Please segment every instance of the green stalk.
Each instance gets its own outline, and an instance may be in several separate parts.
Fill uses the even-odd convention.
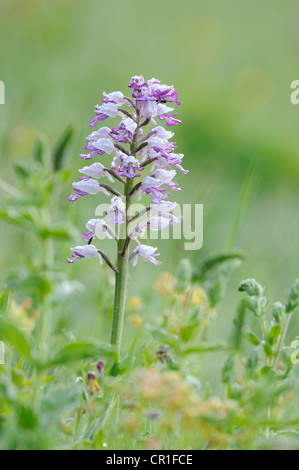
[[[124,319],[128,271],[128,244],[126,247],[125,243],[128,233],[129,219],[128,214],[131,201],[130,193],[133,187],[133,179],[127,178],[126,181],[124,194],[126,199],[126,220],[123,229],[123,233],[119,235],[119,240],[117,246],[117,268],[118,272],[115,273],[115,283],[114,302],[111,337],[111,345],[116,346],[116,351],[119,361]],[[139,116],[137,116],[137,126],[131,147],[131,155],[135,156],[135,151],[138,145],[139,121]]]

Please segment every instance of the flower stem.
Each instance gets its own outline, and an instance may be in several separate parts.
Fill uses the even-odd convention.
[[[123,253],[124,245],[124,239],[126,239],[128,230],[128,218],[126,217],[124,238],[122,235],[117,244],[117,269],[119,271],[115,273],[115,282],[114,305],[112,324],[111,340],[111,344],[116,346],[116,351],[119,357],[120,351],[124,318],[126,294],[128,270],[128,257],[127,253]],[[125,186],[126,206],[126,214],[128,214],[130,203],[130,193],[132,185],[132,180],[128,180]]]
[[[124,318],[127,283],[128,271],[128,243],[126,246],[126,240],[128,236],[129,224],[129,217],[128,215],[131,202],[131,193],[133,186],[133,179],[126,178],[124,193],[126,201],[126,220],[124,225],[123,232],[119,237],[119,240],[117,244],[117,271],[115,275],[114,307],[113,312],[111,339],[111,345],[116,345],[116,351],[119,361],[122,336]],[[131,146],[130,151],[131,155],[135,155],[138,144],[139,125],[140,119],[139,113],[137,111],[137,119],[136,117],[137,126]]]

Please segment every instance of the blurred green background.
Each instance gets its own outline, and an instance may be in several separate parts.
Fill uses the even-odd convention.
[[[93,116],[93,105],[100,101],[102,91],[126,90],[131,76],[143,74],[146,79],[157,77],[165,84],[174,84],[182,104],[178,109],[183,124],[175,129],[178,151],[185,154],[184,167],[190,170],[189,175],[179,178],[183,191],[176,196],[179,203],[204,203],[204,245],[200,251],[184,252],[183,241],[158,241],[163,267],[157,268],[144,262],[131,272],[130,294],[140,294],[145,300],[144,316],[153,313],[152,286],[162,269],[173,273],[180,258],[188,257],[196,261],[209,253],[216,253],[228,248],[240,248],[248,255],[243,267],[234,274],[226,301],[221,305],[213,333],[220,338],[228,334],[239,297],[237,287],[242,278],[255,277],[267,288],[267,293],[273,301],[283,297],[292,281],[298,276],[299,222],[298,211],[299,135],[298,131],[299,107],[290,103],[290,83],[298,78],[299,26],[299,6],[297,1],[270,0],[245,2],[237,0],[218,1],[206,0],[138,2],[134,0],[121,1],[19,0],[0,0],[0,78],[6,85],[6,104],[0,106],[0,135],[1,179],[15,183],[13,164],[19,159],[30,159],[37,135],[45,134],[51,145],[70,123],[75,127],[76,133],[65,166],[70,168],[70,177],[61,200],[61,218],[67,209],[81,232],[87,220],[93,216],[97,201],[87,197],[71,207],[66,199],[82,162],[78,157],[89,130],[89,121]],[[82,262],[72,266],[65,266],[70,279],[79,279],[86,290],[76,294],[64,308],[65,325],[84,334],[98,333],[102,336],[97,305],[99,286],[103,285],[105,273],[98,268],[97,263]],[[11,268],[23,262],[25,256],[38,256],[36,242],[30,235],[0,222],[0,241],[1,285]],[[69,244],[57,247],[59,258],[63,264],[69,253]],[[79,237],[73,243],[80,244]]]

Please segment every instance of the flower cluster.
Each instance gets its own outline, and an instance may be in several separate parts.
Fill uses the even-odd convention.
[[[125,96],[121,91],[103,94],[102,104],[95,106],[95,116],[90,122],[90,126],[94,128],[101,121],[111,118],[121,117],[120,121],[116,127],[101,127],[86,137],[87,143],[83,148],[87,153],[80,154],[80,159],[89,160],[101,155],[101,163],[97,161],[79,170],[80,174],[79,181],[73,183],[74,195],[69,196],[69,200],[73,202],[86,195],[102,193],[112,197],[110,205],[105,214],[105,218],[89,220],[86,226],[88,231],[83,233],[82,237],[87,244],[70,248],[73,252],[72,259],[67,260],[70,264],[80,258],[98,258],[100,262],[104,260],[117,272],[107,255],[90,243],[101,232],[106,232],[107,236],[120,242],[115,232],[115,226],[125,224],[125,240],[123,244],[122,257],[128,256],[134,266],[139,258],[145,259],[156,265],[161,263],[157,260],[156,248],[141,244],[138,239],[148,230],[164,230],[180,219],[172,214],[177,203],[166,201],[172,190],[180,191],[178,183],[174,181],[178,170],[184,174],[189,173],[182,166],[183,154],[175,153],[176,143],[170,140],[175,134],[158,125],[155,118],[166,122],[166,126],[173,126],[180,123],[169,104],[179,105],[178,95],[173,86],[164,85],[154,78],[145,82],[143,76],[133,76],[128,87],[132,90],[132,97]],[[152,205],[130,220],[128,216],[128,210],[134,195],[140,200],[143,194],[152,197]],[[147,220],[132,227],[133,221],[147,213]],[[127,256],[130,240],[137,242],[137,247]],[[123,187],[125,191],[119,191],[110,185],[116,182]],[[104,162],[108,160],[105,154],[113,155],[109,164]],[[151,126],[148,132],[143,131],[147,126]]]

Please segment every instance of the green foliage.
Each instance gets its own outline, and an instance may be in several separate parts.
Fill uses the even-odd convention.
[[[36,142],[33,161],[29,164],[18,163],[14,166],[20,182],[19,188],[10,187],[0,211],[0,217],[33,237],[34,250],[6,273],[6,285],[0,296],[0,338],[5,344],[5,364],[0,365],[0,449],[143,449],[154,448],[231,449],[276,448],[284,435],[297,442],[299,419],[293,399],[298,380],[296,368],[296,340],[289,338],[288,329],[294,311],[299,303],[298,280],[292,287],[285,303],[268,301],[261,285],[253,279],[244,280],[239,287],[242,296],[232,328],[231,341],[226,341],[215,334],[216,318],[223,314],[222,308],[231,274],[239,268],[245,258],[244,253],[232,251],[206,257],[202,261],[180,260],[175,275],[162,272],[155,285],[156,292],[150,301],[128,301],[126,316],[126,339],[120,360],[106,339],[111,320],[111,280],[108,273],[102,277],[98,295],[86,306],[80,297],[92,296],[92,288],[84,295],[80,282],[68,280],[65,268],[56,253],[72,238],[73,228],[63,205],[58,204],[61,188],[68,175],[63,169],[65,153],[73,131],[68,128],[51,152],[42,138]],[[78,327],[74,334],[63,309],[71,295],[75,297],[71,304],[80,314]],[[84,334],[84,325],[88,320],[91,303],[97,304],[99,324],[91,326],[94,336]],[[224,365],[219,373],[219,363]]]

